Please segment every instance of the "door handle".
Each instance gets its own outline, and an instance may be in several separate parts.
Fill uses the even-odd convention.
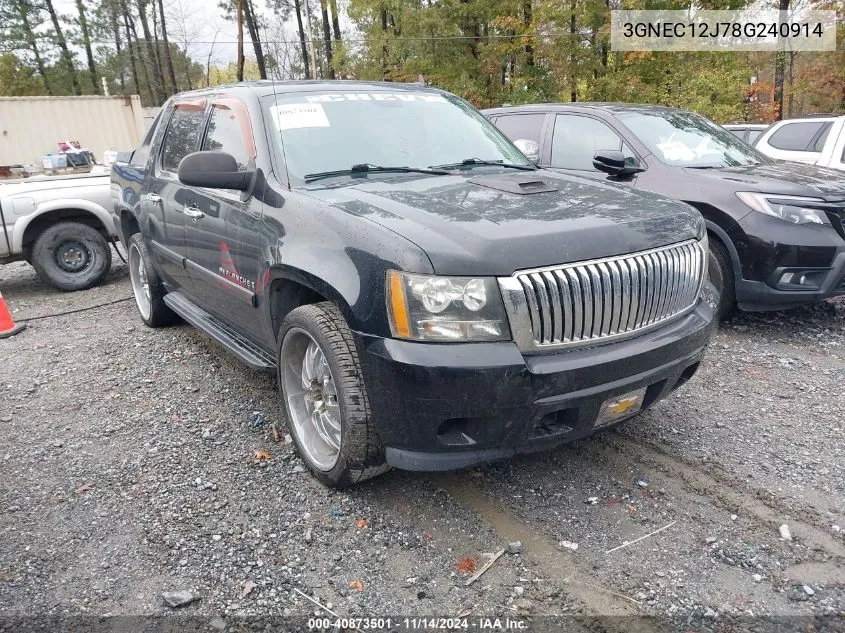
[[[161,196],[155,193],[147,193],[145,197],[147,201],[156,204],[160,203],[162,199]]]
[[[204,217],[204,213],[196,206],[187,206],[183,208],[183,212],[186,216],[191,218],[196,219]]]

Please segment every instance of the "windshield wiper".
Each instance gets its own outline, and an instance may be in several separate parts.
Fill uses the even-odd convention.
[[[448,175],[448,172],[442,169],[401,166],[383,166],[367,163],[353,164],[349,169],[331,171],[308,174],[304,177],[306,183],[330,177],[347,175],[373,173],[386,173],[390,172],[399,173],[419,173],[435,175]]]
[[[455,163],[431,166],[435,168],[457,168],[477,166],[496,166],[527,171],[532,171],[536,170],[536,167],[525,165],[506,163],[502,160],[487,160],[471,157],[463,160],[459,163]]]

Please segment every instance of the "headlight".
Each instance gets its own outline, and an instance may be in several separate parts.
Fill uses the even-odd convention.
[[[785,196],[774,194],[764,194],[752,192],[736,192],[737,197],[754,210],[763,213],[797,224],[813,223],[830,225],[830,221],[823,210],[815,208],[809,208],[803,205],[816,205],[826,203],[822,199]]]
[[[387,271],[387,308],[392,335],[398,338],[441,342],[498,341],[510,339],[510,333],[500,291],[495,278],[483,277],[447,277],[410,274],[397,271]]]

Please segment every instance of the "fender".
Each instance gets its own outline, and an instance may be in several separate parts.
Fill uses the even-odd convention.
[[[281,280],[292,281],[308,288],[336,304],[340,309],[351,329],[358,331],[360,327],[360,323],[353,310],[351,301],[357,301],[357,297],[344,296],[334,285],[314,274],[295,267],[279,264],[268,270],[268,282],[263,292],[263,302],[270,302],[270,289],[274,281]],[[268,323],[272,323],[272,314],[265,310],[265,317]]]
[[[46,213],[57,210],[75,210],[87,212],[95,216],[111,236],[116,236],[111,214],[101,206],[88,200],[71,198],[63,198],[38,204],[35,211],[22,216],[16,216],[17,220],[13,226],[13,231],[11,248],[13,253],[20,253],[23,248],[23,237],[27,227],[35,220]]]

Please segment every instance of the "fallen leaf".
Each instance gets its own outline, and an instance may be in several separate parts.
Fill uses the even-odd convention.
[[[456,565],[458,572],[465,574],[471,574],[476,572],[477,568],[477,563],[475,559],[471,557],[465,557],[460,559],[459,559]]]
[[[93,489],[94,489],[94,485],[89,483],[90,484],[85,484],[76,489],[75,493],[79,494],[82,494]]]
[[[275,442],[279,442],[281,439],[281,435],[278,429],[274,424],[272,427],[272,431],[273,437]]]
[[[359,519],[357,523],[357,527],[360,529],[366,528],[368,525],[368,521],[367,523],[366,519],[361,518],[363,519]]]
[[[360,591],[358,592],[363,591],[364,587],[364,583],[360,580],[354,580],[350,582],[349,587],[351,590]]]
[[[434,538],[433,537],[432,533],[426,530],[424,530],[422,535],[424,540],[431,540]]]
[[[251,580],[247,580],[243,585],[241,593],[241,597],[245,597],[251,593],[256,586],[256,584]]]
[[[171,414],[170,418],[171,422],[178,422],[181,420],[181,416],[177,414],[173,413],[175,414]]]
[[[255,451],[255,459],[259,461],[264,460],[268,460],[272,459],[272,455],[267,451],[261,450]]]

